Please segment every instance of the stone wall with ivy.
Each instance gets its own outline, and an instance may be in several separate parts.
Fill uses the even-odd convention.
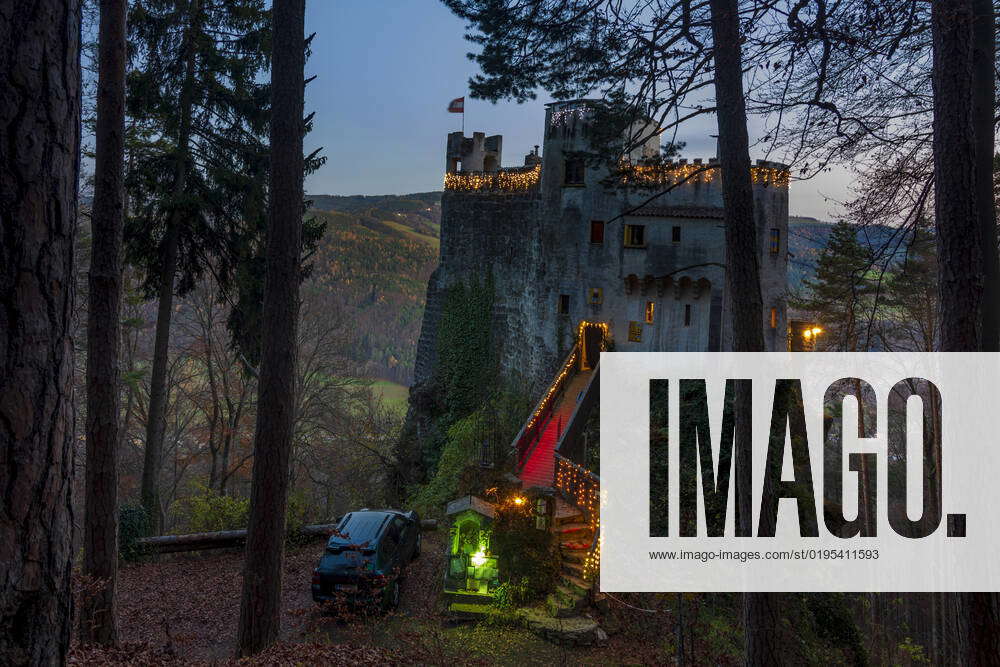
[[[446,192],[442,198],[441,253],[439,266],[429,280],[425,310],[415,364],[415,379],[410,395],[410,408],[398,454],[406,484],[429,482],[447,441],[448,429],[483,405],[487,398],[514,386],[521,395],[537,397],[558,363],[558,351],[537,320],[537,301],[544,296],[535,290],[543,265],[537,245],[541,205],[534,193],[480,193]]]
[[[432,381],[438,366],[442,318],[449,300],[454,298],[453,288],[460,283],[468,286],[492,281],[493,297],[487,317],[492,334],[491,345],[501,373],[507,377],[520,376],[532,384],[543,384],[553,365],[550,337],[543,336],[537,318],[536,300],[547,298],[547,291],[540,291],[538,283],[545,262],[538,249],[538,233],[541,207],[536,195],[529,193],[478,193],[446,192],[442,198],[441,242],[439,266],[429,281],[423,322],[417,353],[414,384],[418,386]],[[481,310],[469,314],[484,317]]]

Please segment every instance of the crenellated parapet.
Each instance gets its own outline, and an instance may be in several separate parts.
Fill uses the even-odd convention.
[[[650,188],[681,185],[688,183],[711,183],[720,176],[720,164],[716,157],[708,160],[695,159],[690,162],[685,159],[665,161],[653,164],[621,164],[619,171],[621,183],[629,186]],[[787,188],[790,178],[789,168],[783,164],[762,160],[758,160],[756,165],[751,167],[751,175],[753,183],[768,186]]]
[[[445,174],[444,181],[444,187],[445,191],[468,192],[526,192],[536,190],[540,181],[541,167],[540,163],[531,166],[506,168],[493,171],[451,172]]]

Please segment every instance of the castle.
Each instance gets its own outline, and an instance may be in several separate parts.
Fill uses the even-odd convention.
[[[496,359],[502,374],[538,401],[511,444],[516,495],[507,500],[531,508],[539,527],[550,531],[559,551],[559,581],[545,603],[551,617],[575,616],[590,597],[600,565],[600,478],[593,454],[599,443],[590,426],[599,398],[600,351],[720,351],[731,349],[730,300],[725,284],[725,240],[720,172],[716,160],[662,160],[658,133],[642,120],[637,133],[648,137],[631,150],[614,168],[588,157],[600,135],[591,102],[579,100],[547,104],[542,151],[536,146],[519,167],[502,168],[502,136],[456,132],[448,135],[441,226],[440,264],[430,278],[410,400],[410,423],[419,438],[432,423],[430,406],[440,399],[435,381],[439,355],[459,336],[485,329],[491,350],[483,350],[483,358]],[[787,350],[786,290],[789,171],[784,165],[760,161],[751,168],[764,315],[765,344],[769,350]],[[488,541],[460,540],[463,530],[480,530],[495,512],[491,504],[470,496],[448,505],[454,519],[446,591],[456,612],[488,596],[500,576]],[[442,316],[455,302],[453,287],[484,283],[492,293],[481,313],[489,327],[470,328]],[[491,447],[507,447],[484,436],[480,463],[488,466],[501,459]]]
[[[666,161],[645,168],[644,161],[660,155],[659,137],[654,133],[630,155],[636,165],[617,187],[607,185],[608,171],[575,156],[590,149],[590,104],[585,100],[547,104],[541,155],[536,146],[519,167],[501,168],[502,136],[455,132],[448,136],[444,195],[442,201],[440,265],[429,280],[426,308],[416,362],[415,386],[430,379],[435,362],[437,326],[442,295],[449,285],[492,273],[495,289],[493,329],[503,373],[521,377],[536,393],[551,380],[559,362],[582,332],[581,323],[601,323],[617,351],[719,351],[731,348],[724,274],[724,237],[721,179],[714,160]],[[787,262],[788,170],[782,165],[760,161],[752,169],[764,313],[765,342],[769,350],[787,349],[785,290]],[[676,183],[665,195],[651,198]]]

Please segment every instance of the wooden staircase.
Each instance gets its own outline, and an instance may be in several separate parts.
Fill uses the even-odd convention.
[[[567,618],[577,616],[587,602],[593,582],[584,579],[584,563],[594,538],[593,528],[586,520],[582,512],[574,506],[557,498],[551,530],[559,546],[560,564],[560,577],[554,592],[550,593],[546,601],[546,608],[551,616],[558,618]]]
[[[520,473],[523,488],[540,487],[554,487],[554,452],[563,431],[568,425],[577,403],[580,394],[587,386],[592,375],[592,371],[579,371],[566,385],[561,396],[544,428],[539,440],[531,452]]]

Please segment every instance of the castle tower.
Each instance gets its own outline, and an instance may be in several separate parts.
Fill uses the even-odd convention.
[[[502,135],[493,135],[488,137],[482,132],[474,132],[471,138],[465,137],[463,132],[453,132],[448,135],[446,153],[446,173],[487,171],[494,172],[500,169],[502,153]]]

